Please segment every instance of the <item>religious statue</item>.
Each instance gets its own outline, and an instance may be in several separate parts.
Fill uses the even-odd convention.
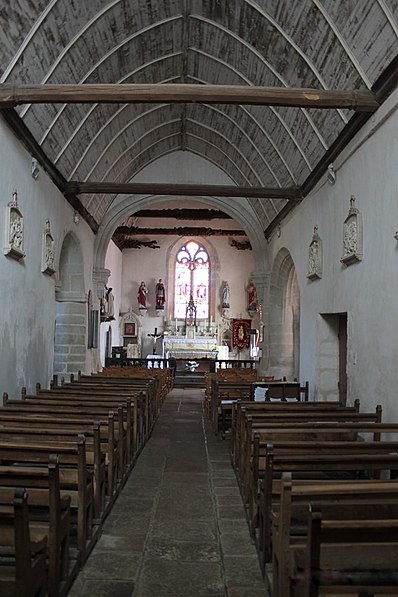
[[[159,281],[156,285],[155,291],[156,301],[156,309],[159,310],[163,310],[166,299],[165,288],[162,279],[159,279]]]
[[[147,307],[147,295],[149,291],[148,290],[144,281],[142,281],[140,285],[138,290],[137,297],[139,309],[146,309]]]
[[[223,286],[222,295],[222,308],[229,308],[230,306],[230,302],[229,304],[230,298],[230,292],[229,285],[227,281],[225,281]]]
[[[257,311],[258,300],[257,295],[257,291],[252,280],[250,278],[247,289],[248,311]]]
[[[114,314],[114,297],[112,293],[113,288],[108,288],[110,289],[107,289],[105,300],[106,300],[106,308],[105,306],[107,316],[106,321],[111,321],[115,319]]]

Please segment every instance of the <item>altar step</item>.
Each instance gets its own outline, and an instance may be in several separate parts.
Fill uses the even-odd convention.
[[[204,388],[205,386],[204,372],[197,372],[193,373],[182,371],[177,371],[175,375],[174,382],[174,388],[182,388],[187,387]]]

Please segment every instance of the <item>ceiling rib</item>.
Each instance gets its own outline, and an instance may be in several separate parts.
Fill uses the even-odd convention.
[[[129,36],[121,43],[112,48],[111,50],[104,54],[98,62],[92,65],[90,69],[79,83],[81,84],[106,60],[134,38],[144,34],[153,29],[163,24],[177,20],[182,18],[180,14],[154,23]],[[74,44],[91,25],[104,13],[115,5],[120,2],[120,0],[116,0],[110,4],[93,19],[80,31],[78,36],[75,36],[63,50],[42,81],[42,85],[46,83],[64,57],[70,50]],[[24,117],[30,107],[29,103],[21,112],[21,117]]]
[[[77,127],[76,126],[71,135],[57,156],[54,162],[57,163],[66,149],[75,137],[89,117],[100,104],[95,103],[85,115]],[[181,55],[181,52],[178,52],[159,57],[146,63],[128,74],[116,83],[118,84],[122,84],[124,80],[128,79],[146,68],[155,64],[161,61],[176,57]],[[68,105],[65,104],[53,120],[40,141],[40,145],[44,142],[50,132],[64,109]],[[125,104],[118,109],[116,113],[120,113],[126,106]],[[179,77],[175,77],[164,80],[169,82]],[[111,122],[113,117],[106,122]],[[104,126],[100,128],[103,130]]]
[[[8,78],[22,55],[25,50],[28,46],[32,40],[37,31],[53,8],[58,1],[59,0],[51,0],[48,5],[40,15],[40,16],[35,22],[28,34],[18,48],[14,55],[12,60],[7,67],[3,73],[0,79],[0,83],[5,82]]]
[[[360,64],[355,55],[336,26],[334,22],[327,11],[321,3],[320,0],[311,0],[325,19],[344,50],[364,83],[369,90],[371,87],[371,83],[368,78],[366,74],[363,70]]]
[[[234,33],[225,27],[218,26],[218,28],[223,31],[228,35],[232,37],[239,44],[241,44],[245,47],[258,58],[275,77],[278,81],[279,80],[284,87],[288,88],[289,86],[287,82],[280,74],[279,72],[274,69],[270,63],[266,60],[262,54],[244,40]],[[305,117],[310,125],[312,129],[325,149],[327,149],[327,145],[323,137],[310,116],[307,111],[303,109],[303,113]],[[214,23],[208,19],[203,17],[195,17],[200,20],[209,24],[214,25]]]
[[[396,22],[389,8],[386,4],[385,0],[377,0],[378,3],[381,9],[384,13],[387,19],[397,38],[398,38],[398,27]]]
[[[259,7],[256,3],[251,0],[245,0],[245,2],[265,18],[286,40],[292,47],[301,57],[315,76],[321,85],[324,89],[328,89],[328,86],[326,84],[319,71],[313,63],[305,53],[284,30],[275,19],[270,16],[265,10]],[[339,115],[345,124],[348,120],[345,115],[345,114],[338,109]]]

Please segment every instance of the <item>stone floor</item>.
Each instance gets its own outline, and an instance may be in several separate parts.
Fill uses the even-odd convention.
[[[71,589],[69,597],[267,597],[268,593],[261,575],[255,549],[251,542],[240,494],[228,454],[228,442],[214,436],[208,421],[202,417],[202,389],[173,389],[167,398],[153,433],[104,525],[102,535]]]

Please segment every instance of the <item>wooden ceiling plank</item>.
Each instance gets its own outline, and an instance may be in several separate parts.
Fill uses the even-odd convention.
[[[68,84],[16,85],[4,83],[0,85],[0,108],[7,108],[22,104],[49,103],[185,103],[192,102],[230,104],[261,105],[327,109],[334,108],[351,109],[356,111],[373,112],[380,106],[373,92],[366,90],[332,90],[243,86],[180,84]]]
[[[299,187],[278,188],[258,187],[242,187],[223,185],[184,184],[162,183],[128,183],[106,182],[86,182],[72,181],[65,184],[64,192],[72,194],[89,194],[93,193],[108,194],[142,194],[146,195],[207,196],[229,197],[274,198],[281,198],[299,202],[302,198]]]

